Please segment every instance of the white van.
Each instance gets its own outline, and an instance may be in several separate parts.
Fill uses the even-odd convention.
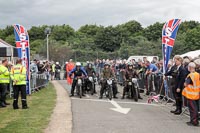
[[[128,62],[132,60],[132,59],[136,59],[135,60],[137,63],[139,59],[143,61],[143,58],[146,57],[147,57],[147,60],[151,62],[152,60],[153,62],[153,58],[156,57],[157,57],[158,61],[159,59],[159,57],[157,56],[130,56],[127,61]]]

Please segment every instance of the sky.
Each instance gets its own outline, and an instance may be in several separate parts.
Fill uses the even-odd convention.
[[[200,0],[0,0],[0,28],[4,28],[8,25],[19,24],[24,25],[28,30],[32,26],[49,25],[59,25],[66,24],[71,26],[76,29],[77,29],[86,24],[94,24],[101,25],[105,26],[122,24],[131,20],[135,20],[142,24],[143,27],[145,27],[155,23],[156,22],[165,22],[170,19],[175,18],[179,18],[183,21],[187,20],[191,20],[200,21]]]

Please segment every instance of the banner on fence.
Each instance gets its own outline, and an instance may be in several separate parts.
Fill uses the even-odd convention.
[[[168,62],[170,58],[171,54],[173,48],[177,33],[179,26],[181,22],[181,19],[172,19],[170,20],[164,24],[162,32],[162,47],[163,63],[163,73],[165,73],[167,68]]]
[[[18,57],[22,59],[22,65],[26,67],[27,71],[27,75],[26,78],[27,82],[26,86],[27,94],[31,94],[30,81],[30,75],[29,77],[30,71],[30,55],[29,42],[29,38],[27,30],[24,27],[24,26],[17,24],[15,24],[14,27],[14,32],[15,36],[16,46],[18,50]]]

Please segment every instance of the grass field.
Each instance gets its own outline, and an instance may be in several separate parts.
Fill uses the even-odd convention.
[[[21,97],[19,100],[19,105],[20,109],[16,110],[13,110],[12,105],[12,99],[7,100],[7,102],[11,103],[11,105],[9,105],[5,108],[0,108],[0,133],[41,133],[47,126],[50,119],[51,114],[55,105],[56,99],[56,92],[51,83],[47,88],[42,89],[42,90],[27,97],[29,109],[25,110],[21,110]]]

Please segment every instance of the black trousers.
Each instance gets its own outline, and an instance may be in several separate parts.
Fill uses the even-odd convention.
[[[90,87],[88,86],[92,84],[91,81],[88,80],[90,79],[86,79],[85,82],[84,88],[85,86],[85,91],[87,91],[87,87]],[[96,92],[95,85],[95,83],[93,87],[94,87],[94,92]]]
[[[26,92],[26,85],[14,85],[13,90],[14,91],[14,95],[13,108],[18,108],[18,102],[19,94],[21,91],[21,97],[22,107],[27,107]]]
[[[129,91],[128,82],[125,82],[125,87],[124,85],[122,97],[124,97],[127,91],[128,92]],[[142,97],[140,95],[140,91],[138,86],[137,88],[138,92],[138,97]]]
[[[174,78],[172,78],[171,85],[172,92],[176,103],[176,110],[178,110],[182,111],[182,104],[183,106],[182,97],[182,89],[181,92],[178,93],[177,91],[176,84],[176,79]]]
[[[76,86],[77,80],[78,79],[74,79],[72,83],[71,94],[74,95],[74,91]]]
[[[9,84],[5,83],[1,83],[0,86],[0,106],[3,102],[4,105],[6,98],[6,94],[7,88]]]
[[[197,100],[193,100],[187,99],[189,111],[190,113],[190,121],[194,124],[198,124],[199,123],[198,120],[198,106],[199,102],[198,104],[199,101]]]
[[[74,79],[72,83],[71,94],[74,95],[74,91],[78,80],[76,79]],[[84,91],[84,87],[83,78],[82,81],[82,88],[81,88],[84,94],[85,89]]]

